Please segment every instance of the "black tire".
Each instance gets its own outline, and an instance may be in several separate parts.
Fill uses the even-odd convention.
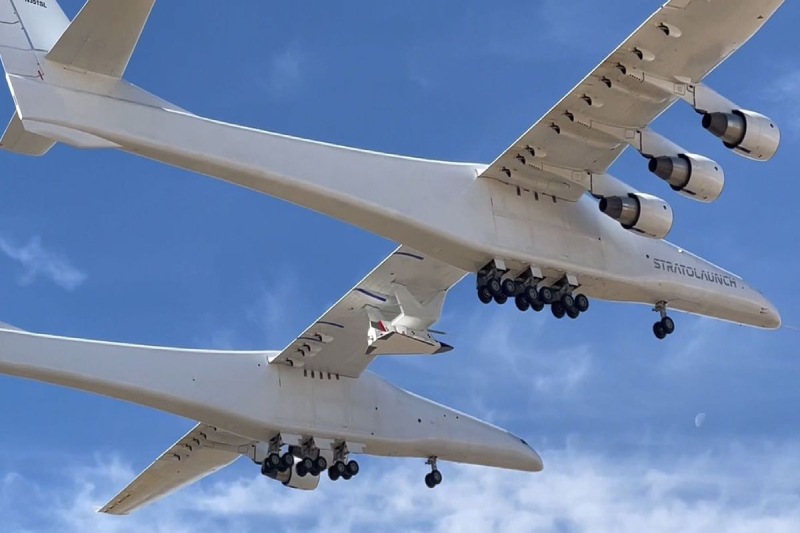
[[[664,330],[667,335],[671,335],[675,330],[675,324],[673,320],[668,316],[664,316],[660,322]]]
[[[321,472],[327,469],[328,465],[327,461],[324,457],[320,455],[315,459],[314,464],[315,468]]]
[[[319,476],[321,472],[315,465],[313,468],[309,470],[309,474],[315,477]]]
[[[502,295],[502,287],[499,279],[495,278],[490,278],[487,282],[486,286],[492,296],[496,298],[497,296]]]
[[[351,476],[355,476],[359,474],[360,468],[359,464],[356,461],[352,460],[347,463],[346,468],[347,466],[347,471]]]
[[[261,465],[261,473],[263,476],[267,476],[273,472],[273,471],[269,464],[267,460],[264,460]]]
[[[296,468],[296,472],[298,476],[302,478],[306,476],[308,474],[308,470],[305,468],[304,463],[302,460],[301,462],[297,464]]]
[[[432,474],[433,473],[427,473],[425,477],[425,483],[428,488],[432,489],[436,487],[436,484],[433,479]]]
[[[332,467],[328,469],[328,475],[329,479],[333,481],[337,481],[340,477],[340,473],[333,467]]]
[[[564,294],[561,298],[561,302],[564,306],[564,307],[568,309],[576,307],[575,306],[575,301],[572,295],[568,294]]]
[[[563,319],[566,314],[566,310],[563,305],[559,302],[554,302],[551,306],[551,310],[553,315],[558,319]]]
[[[523,294],[515,296],[515,302],[516,306],[520,311],[525,312],[530,308],[530,304],[527,299]]]
[[[505,304],[507,302],[508,298],[505,294],[501,294],[494,297],[495,302],[501,305]]]
[[[515,296],[517,291],[517,286],[516,281],[510,278],[507,278],[502,281],[502,290],[505,295],[509,297]]]
[[[580,311],[579,311],[575,308],[571,307],[566,309],[566,315],[571,319],[577,319],[580,315]]]
[[[344,462],[340,461],[336,461],[333,467],[337,472],[339,475],[343,474],[347,472],[347,468]]]
[[[267,456],[266,460],[269,464],[270,467],[274,470],[279,468],[281,464],[281,460],[280,456],[276,453],[272,453]]]
[[[477,292],[478,292],[478,297],[481,302],[485,304],[489,304],[493,301],[493,297],[491,293],[488,288],[485,286],[479,288]]]
[[[661,323],[662,322],[656,322],[653,326],[653,332],[657,339],[661,340],[665,339],[667,335],[666,331]]]
[[[433,481],[434,481],[435,485],[438,485],[442,483],[443,477],[440,471],[436,470],[435,470],[430,474]]]
[[[545,304],[540,301],[537,301],[531,305],[531,308],[536,312],[540,312],[544,309],[545,305]]]
[[[575,295],[575,305],[576,309],[582,313],[588,311],[590,303],[588,297],[582,294]]]
[[[553,303],[554,294],[551,288],[547,287],[542,287],[539,291],[539,295],[540,299],[543,303],[548,304]]]
[[[535,286],[529,286],[524,289],[524,293],[525,297],[529,303],[529,304],[533,305],[539,301],[539,293]]]
[[[303,458],[300,464],[302,464],[304,468],[307,472],[311,471],[314,466],[314,461],[310,457],[307,457]]]
[[[291,453],[287,452],[281,456],[281,471],[285,471],[289,469],[293,466],[295,458]]]
[[[346,480],[350,480],[352,477],[352,475],[348,473],[350,472],[346,472],[341,475],[341,479]]]

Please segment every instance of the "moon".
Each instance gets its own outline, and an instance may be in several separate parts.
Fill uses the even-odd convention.
[[[696,415],[694,422],[696,427],[699,428],[704,424],[706,417],[706,413],[700,413]]]

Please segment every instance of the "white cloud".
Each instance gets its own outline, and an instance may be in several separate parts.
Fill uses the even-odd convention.
[[[283,50],[275,53],[270,58],[265,76],[261,81],[262,86],[266,89],[271,97],[277,99],[282,99],[298,89],[303,79],[303,72],[302,68],[303,60],[303,55],[295,46],[289,46]]]
[[[86,280],[87,275],[76,267],[65,257],[57,253],[44,248],[39,237],[33,237],[24,246],[19,246],[0,235],[0,252],[20,264],[24,269],[18,281],[24,285],[32,284],[39,276],[48,279],[60,287],[67,290],[74,290]]]
[[[653,533],[683,531],[695,533],[796,532],[800,526],[800,478],[792,474],[800,468],[800,448],[797,444],[778,446],[763,444],[756,446],[730,445],[720,452],[694,456],[675,452],[669,457],[609,457],[567,450],[545,452],[546,470],[540,475],[444,464],[445,483],[433,491],[426,488],[421,480],[425,469],[421,461],[371,460],[354,481],[333,483],[323,479],[318,490],[311,493],[290,490],[259,476],[254,465],[240,480],[227,474],[176,493],[159,503],[127,517],[107,517],[93,512],[135,474],[118,461],[99,460],[90,467],[70,468],[59,464],[60,475],[53,479],[69,480],[67,484],[35,482],[18,473],[6,474],[0,483],[3,496],[0,507],[7,530],[48,529],[69,532],[188,531],[262,531],[267,522],[271,531],[433,531],[576,532]]]
[[[795,136],[800,134],[800,105],[798,105],[797,94],[800,93],[800,70],[787,68],[784,72],[770,83],[764,94],[767,100],[781,106],[781,111],[783,115],[782,126],[788,130],[788,132]]]

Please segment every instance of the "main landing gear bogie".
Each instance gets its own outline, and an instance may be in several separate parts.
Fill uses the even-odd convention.
[[[272,473],[283,473],[290,469],[294,464],[294,456],[290,453],[287,452],[281,455],[275,452],[268,455],[263,461],[261,465],[261,473],[266,476]]]
[[[561,319],[567,316],[573,320],[589,310],[589,299],[583,294],[574,294],[574,290],[579,286],[572,276],[566,276],[554,286],[539,286],[543,279],[537,269],[529,269],[515,278],[508,276],[508,271],[500,269],[494,261],[479,271],[477,282],[477,291],[479,300],[485,304],[495,303],[504,304],[512,297],[518,310],[525,312],[531,309],[536,312],[542,311],[546,305],[550,305],[552,313],[556,318]]]
[[[328,476],[332,481],[336,481],[339,479],[348,480],[357,475],[360,470],[360,466],[356,461],[352,460],[346,462],[342,460],[337,460],[328,470]]]

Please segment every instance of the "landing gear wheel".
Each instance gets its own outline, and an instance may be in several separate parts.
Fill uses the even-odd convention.
[[[356,461],[352,460],[347,463],[346,467],[347,469],[347,473],[351,475],[351,476],[355,476],[359,473],[360,469],[359,465]]]
[[[553,303],[554,295],[553,290],[548,287],[542,287],[539,291],[539,295],[540,299],[543,303],[548,304]]]
[[[499,294],[494,297],[494,299],[498,304],[502,305],[506,303],[508,299],[508,297],[504,294]]]
[[[530,308],[530,304],[525,295],[520,294],[515,297],[515,302],[516,306],[520,311],[525,312]]]
[[[491,295],[496,298],[502,294],[502,287],[500,281],[496,278],[490,278],[487,282],[486,287]]]
[[[305,465],[305,461],[302,461],[296,465],[296,472],[298,476],[302,478],[306,476],[308,474],[308,470]]]
[[[656,322],[653,326],[653,331],[656,337],[660,340],[666,339],[667,333],[664,327],[661,322]]]
[[[336,467],[332,467],[328,469],[328,475],[329,479],[333,481],[337,481],[340,477],[340,473],[334,468]]]
[[[310,469],[308,473],[313,476],[316,477],[320,475],[321,471],[315,466],[311,469]]]
[[[346,473],[341,474],[341,479],[346,480],[346,481],[351,479],[352,477],[352,475],[348,472],[344,472]]]
[[[536,312],[541,312],[544,308],[545,304],[540,301],[537,301],[531,304],[531,308]]]
[[[675,324],[672,318],[666,316],[661,319],[660,323],[667,335],[671,335],[675,330]]]
[[[579,294],[574,297],[574,305],[577,310],[582,313],[588,311],[590,303],[588,298],[583,294]]]
[[[478,289],[478,297],[481,302],[485,304],[489,304],[493,301],[493,297],[487,286],[483,286]]]
[[[321,472],[327,469],[328,465],[327,461],[324,456],[319,455],[314,461],[314,465],[316,469],[320,472]]]
[[[436,487],[436,484],[432,476],[433,472],[426,474],[425,479],[425,483],[428,488],[432,489]]]
[[[270,469],[275,470],[279,468],[281,464],[281,460],[280,456],[276,453],[270,453],[265,460],[269,464]]]
[[[529,304],[533,305],[539,302],[539,294],[535,286],[529,286],[525,288],[523,293],[525,297]]]
[[[268,462],[269,461],[264,460],[261,465],[261,473],[263,476],[267,476],[271,473],[273,472]]]
[[[517,286],[515,280],[510,278],[506,278],[501,282],[503,294],[504,294],[508,297],[512,297],[516,294]]]
[[[561,302],[564,306],[567,309],[574,308],[575,306],[575,301],[571,294],[564,294],[561,298]]]
[[[558,319],[563,319],[566,314],[566,310],[561,302],[554,302],[551,306],[551,310],[553,315]]]
[[[281,456],[281,465],[280,467],[282,473],[288,470],[293,466],[295,458],[291,453],[287,452]]]
[[[571,319],[576,319],[579,317],[580,313],[576,308],[571,307],[566,309],[566,315]]]

